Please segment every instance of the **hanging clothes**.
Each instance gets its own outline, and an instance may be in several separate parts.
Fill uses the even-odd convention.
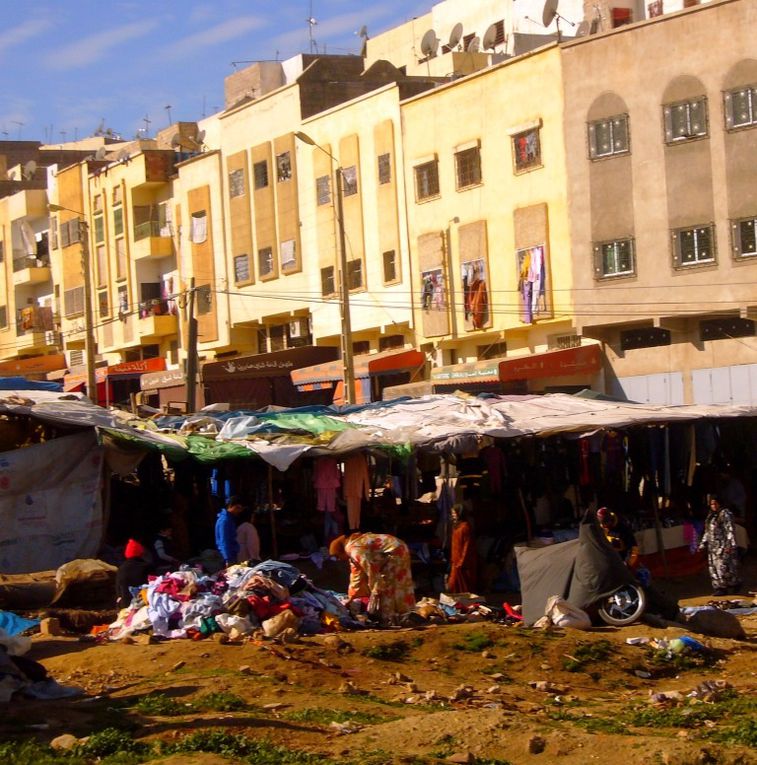
[[[316,490],[318,511],[333,513],[336,509],[336,500],[337,490],[341,484],[341,478],[338,463],[333,457],[322,457],[314,461],[313,485]]]
[[[368,499],[370,492],[370,482],[366,458],[363,453],[358,452],[344,459],[344,483],[343,492],[347,507],[349,529],[358,529],[360,525],[361,504],[363,499]]]
[[[493,496],[501,496],[503,491],[503,486],[507,471],[507,466],[505,457],[503,451],[498,447],[494,446],[490,446],[483,449],[480,454],[486,464],[488,475],[490,489]]]
[[[475,329],[482,329],[488,320],[488,295],[485,281],[482,279],[478,279],[469,284],[470,300],[470,311],[471,321]]]

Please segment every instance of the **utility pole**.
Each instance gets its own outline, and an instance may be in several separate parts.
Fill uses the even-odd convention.
[[[196,399],[197,357],[197,342],[198,338],[197,327],[197,321],[195,317],[195,280],[192,276],[190,283],[188,301],[188,327],[187,350],[186,373],[186,411],[188,414],[195,411]]]
[[[95,343],[93,323],[93,305],[91,289],[91,266],[89,252],[89,229],[88,222],[83,218],[79,218],[78,224],[81,242],[82,262],[82,269],[84,285],[85,348],[87,375],[87,394],[94,404],[98,404],[98,396],[95,369]]]
[[[341,313],[342,333],[342,355],[344,367],[344,398],[345,404],[350,405],[355,403],[355,384],[354,361],[352,342],[351,313],[350,308],[350,291],[348,273],[345,229],[343,211],[343,174],[341,166],[337,165],[336,170],[336,178],[337,186],[336,193],[338,226],[339,236]]]

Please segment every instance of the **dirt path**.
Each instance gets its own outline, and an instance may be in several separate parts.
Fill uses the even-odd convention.
[[[297,762],[427,763],[447,759],[485,763],[632,763],[641,765],[757,762],[757,727],[757,616],[742,619],[750,640],[702,639],[710,653],[669,660],[656,658],[652,649],[626,644],[626,638],[640,636],[670,639],[686,633],[680,628],[656,629],[642,624],[620,629],[542,631],[487,623],[471,623],[386,632],[365,632],[307,638],[289,645],[255,642],[224,644],[212,640],[133,644],[94,644],[73,638],[35,638],[30,657],[42,662],[59,682],[83,687],[86,697],[59,702],[14,702],[0,718],[0,741],[26,734],[46,742],[64,732],[80,737],[105,728],[125,729],[132,740],[173,745],[201,729],[217,732],[200,747],[213,750],[207,754],[175,755],[170,762],[214,765],[224,751],[235,761],[282,763]],[[650,693],[680,691],[684,695],[705,681],[724,681],[729,687],[714,704],[690,701],[659,708],[650,704]],[[243,757],[222,744],[238,733],[269,744],[278,755]],[[146,751],[127,761],[144,762],[154,756]]]

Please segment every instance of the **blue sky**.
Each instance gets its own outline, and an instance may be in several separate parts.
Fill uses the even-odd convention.
[[[310,50],[308,18],[312,7],[313,35],[319,50],[335,53],[359,53],[361,41],[356,33],[363,24],[374,35],[429,10],[434,0],[278,0],[112,0],[103,3],[92,0],[0,0],[0,69],[0,140],[34,140],[57,143],[91,135],[104,119],[105,125],[129,139],[147,127],[150,136],[174,121],[199,119],[223,107],[223,78],[235,70],[231,62],[284,58]]]

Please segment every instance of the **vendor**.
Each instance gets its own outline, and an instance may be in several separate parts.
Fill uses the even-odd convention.
[[[332,557],[350,562],[350,579],[348,593],[350,600],[368,597],[368,613],[378,616],[385,623],[394,623],[398,616],[411,610],[415,604],[414,588],[411,571],[410,555],[407,545],[398,538],[388,534],[354,533],[348,536],[341,536],[332,541],[329,551]]]
[[[618,553],[629,568],[635,568],[639,557],[639,548],[634,533],[627,523],[618,517],[616,513],[603,506],[597,512],[597,519],[611,545]]]
[[[127,543],[124,552],[124,561],[118,568],[116,575],[116,605],[119,609],[128,607],[132,600],[131,588],[136,588],[146,583],[151,567],[151,558],[147,549],[137,540],[130,538]]]

